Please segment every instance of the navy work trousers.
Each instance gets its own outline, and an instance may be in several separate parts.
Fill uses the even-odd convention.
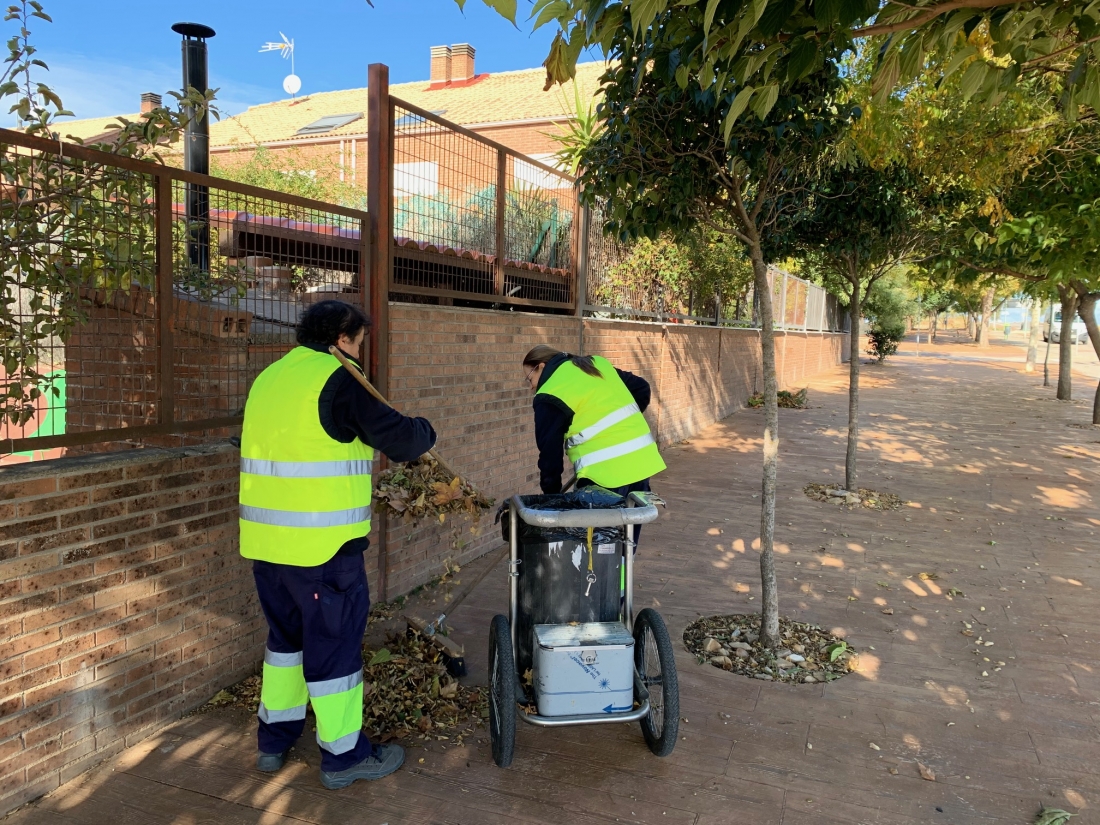
[[[357,679],[362,685],[362,644],[370,606],[369,595],[362,554],[337,554],[320,566],[303,567],[255,561],[253,571],[260,603],[269,626],[265,666],[278,662],[288,663],[296,656],[302,667],[302,672],[316,716],[324,714],[324,704],[317,704],[327,686]],[[305,710],[270,712],[261,704],[258,737],[259,750],[263,753],[282,753],[297,742],[305,727]],[[346,737],[337,745],[322,741],[318,724],[318,743],[321,748],[321,771],[342,771],[374,754],[374,746],[361,731]]]

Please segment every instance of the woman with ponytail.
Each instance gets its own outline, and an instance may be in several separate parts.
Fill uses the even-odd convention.
[[[598,485],[624,495],[633,490],[649,491],[649,478],[666,468],[643,414],[650,401],[650,387],[646,379],[615,368],[601,356],[579,356],[561,352],[544,344],[533,348],[522,360],[526,383],[534,394],[535,437],[539,452],[540,485],[544,494],[562,491],[563,446],[577,476],[577,486]]]

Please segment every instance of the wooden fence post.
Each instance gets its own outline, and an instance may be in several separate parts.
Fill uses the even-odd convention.
[[[368,140],[367,155],[369,246],[369,271],[368,282],[364,289],[372,318],[369,346],[368,371],[371,381],[382,394],[389,397],[388,373],[389,345],[389,300],[393,239],[393,114],[389,91],[388,65],[376,63],[368,65]],[[378,574],[378,601],[387,600],[387,521],[384,508],[379,508],[372,537],[376,545]],[[386,466],[382,456],[376,465],[380,470]]]
[[[158,424],[170,426],[174,419],[174,348],[172,322],[174,306],[173,273],[173,195],[172,178],[165,174],[155,176],[155,238],[156,260],[156,290],[155,301],[157,325],[158,369]]]

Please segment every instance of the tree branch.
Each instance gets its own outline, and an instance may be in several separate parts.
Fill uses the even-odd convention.
[[[903,21],[870,25],[853,31],[853,37],[870,37],[888,34],[917,28],[930,21],[949,12],[964,8],[973,9],[988,9],[1004,6],[1018,5],[1019,0],[948,0],[926,8],[923,12]]]

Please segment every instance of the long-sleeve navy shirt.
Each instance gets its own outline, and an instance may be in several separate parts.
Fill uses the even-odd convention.
[[[544,494],[561,492],[564,464],[564,441],[574,416],[574,411],[558,398],[547,394],[537,394],[533,402],[536,444],[539,450],[538,466],[540,473],[540,485]],[[645,411],[651,400],[651,387],[645,379],[626,371],[616,369],[640,410]],[[554,358],[546,364],[537,387],[541,388],[557,368],[570,357],[567,353]]]
[[[364,443],[385,455],[393,461],[403,462],[415,460],[434,446],[437,433],[426,418],[405,416],[374,398],[346,369],[340,368],[331,375],[319,395],[318,412],[321,425],[330,438],[342,443],[349,443],[357,437]],[[349,541],[340,548],[339,553],[362,553],[369,545],[368,537],[364,536]],[[320,345],[305,345],[319,352],[328,352],[327,347]]]

